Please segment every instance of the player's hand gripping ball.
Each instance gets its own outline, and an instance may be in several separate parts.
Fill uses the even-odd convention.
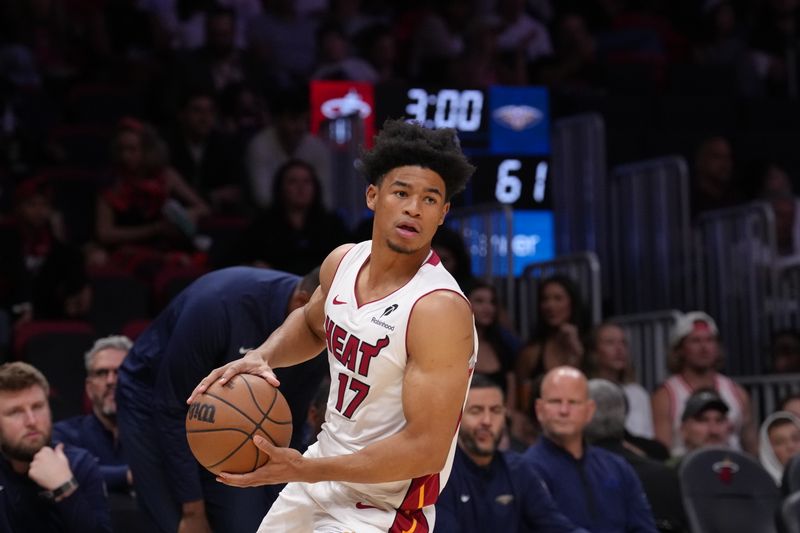
[[[292,416],[287,402],[279,390],[260,377],[249,374],[238,374],[223,385],[216,381],[189,406],[186,421],[187,440],[192,451],[199,463],[214,474],[222,472],[239,473],[248,473],[263,465],[268,459],[265,453],[254,445],[253,436],[259,435],[267,439],[277,446],[283,447],[288,446],[292,433]]]

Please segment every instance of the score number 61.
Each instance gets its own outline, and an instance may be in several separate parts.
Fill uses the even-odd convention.
[[[522,192],[522,180],[516,173],[522,169],[522,162],[517,159],[506,159],[501,161],[497,168],[497,177],[495,189],[495,196],[498,201],[505,204],[511,204],[515,203],[520,199]],[[548,164],[546,161],[540,161],[536,166],[532,196],[534,201],[538,203],[544,201]]]

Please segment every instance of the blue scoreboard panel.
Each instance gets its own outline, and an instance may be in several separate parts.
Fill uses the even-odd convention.
[[[378,85],[375,92],[376,120],[379,127],[386,118],[404,117],[432,128],[454,128],[458,131],[462,146],[477,170],[467,190],[454,200],[454,207],[476,205],[497,202],[509,205],[514,209],[512,243],[506,243],[500,227],[497,235],[482,235],[477,226],[468,236],[468,245],[473,256],[494,253],[500,260],[509,249],[514,255],[514,269],[517,276],[528,263],[551,259],[554,255],[553,220],[549,179],[550,147],[550,115],[547,88],[492,86],[486,89],[422,86]],[[505,275],[505,261],[497,260],[494,275]]]

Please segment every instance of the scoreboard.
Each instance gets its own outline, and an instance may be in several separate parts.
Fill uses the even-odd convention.
[[[548,92],[544,87],[491,86],[487,89],[394,84],[376,85],[344,81],[314,81],[311,86],[312,132],[318,131],[321,121],[332,119],[331,109],[344,116],[356,112],[364,119],[364,132],[374,132],[388,118],[407,118],[431,128],[453,128],[457,130],[464,151],[477,170],[464,193],[454,198],[453,208],[497,202],[513,207],[514,241],[505,247],[515,258],[515,273],[519,274],[527,263],[553,258],[553,231],[549,176],[550,150],[550,118]],[[483,240],[504,241],[501,236],[477,236]],[[526,243],[539,243],[532,247]]]

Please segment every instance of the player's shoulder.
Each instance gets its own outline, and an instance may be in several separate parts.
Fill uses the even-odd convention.
[[[430,292],[425,293],[416,300],[411,313],[411,327],[432,329],[444,328],[442,333],[460,326],[472,329],[472,311],[468,302],[462,293],[456,289],[444,287],[445,288],[432,288]]]
[[[443,311],[454,312],[464,312],[471,316],[471,308],[469,303],[465,296],[456,288],[444,286],[431,288],[430,291],[422,294],[418,299],[414,310],[429,310],[435,312]]]
[[[338,268],[347,253],[355,247],[356,243],[347,243],[339,246],[329,253],[327,257],[323,261],[320,267],[320,285],[327,291],[331,284]]]

